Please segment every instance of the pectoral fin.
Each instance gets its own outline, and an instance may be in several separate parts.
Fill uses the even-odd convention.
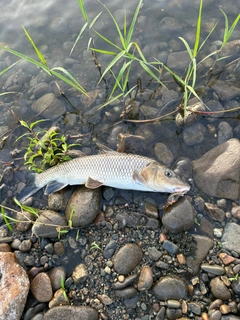
[[[98,188],[99,187],[103,185],[103,183],[97,180],[95,180],[90,177],[88,177],[88,179],[85,184],[86,187],[92,189]]]
[[[144,178],[142,177],[140,172],[136,169],[134,169],[133,173],[133,177],[134,181],[138,183],[139,184],[146,184],[146,182]]]
[[[61,183],[57,181],[50,181],[52,182],[48,183],[44,192],[45,195],[48,195],[53,193],[62,189],[66,186],[67,186],[67,184]]]

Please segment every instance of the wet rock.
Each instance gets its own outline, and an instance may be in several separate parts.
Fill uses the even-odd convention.
[[[184,69],[189,65],[190,61],[189,55],[187,51],[185,50],[186,51],[181,51],[170,53],[168,56],[167,62],[167,66],[171,69],[179,69],[183,70]]]
[[[204,104],[196,99],[193,99],[190,101],[189,102],[190,105],[186,107],[186,112],[180,112],[176,115],[175,122],[178,127],[182,127],[188,125],[193,122],[197,120],[201,115],[198,113],[205,110]],[[195,102],[194,104],[190,104],[191,103],[192,103]]]
[[[171,17],[164,17],[159,23],[159,27],[161,31],[161,32],[166,33],[164,32],[175,31],[180,31],[181,29],[180,23],[175,19]]]
[[[230,251],[234,251],[240,254],[240,249],[239,245],[240,241],[240,227],[239,225],[235,223],[230,222],[228,223],[227,223],[224,229],[223,237],[222,237],[221,241],[223,248],[228,250]]]
[[[52,269],[51,269],[48,275],[50,279],[53,291],[55,291],[61,288],[61,279],[64,283],[66,279],[66,270],[62,267],[56,267]]]
[[[218,118],[223,116],[224,114],[223,112],[219,113],[220,111],[224,111],[225,110],[222,106],[222,105],[219,101],[215,100],[210,100],[206,103],[207,109],[208,107],[207,111],[215,112],[219,112],[215,114],[213,113],[208,115],[207,120],[212,123],[213,122]]]
[[[119,290],[125,288],[133,283],[137,278],[137,274],[133,274],[131,275],[126,277],[122,282],[118,281],[113,283],[112,286],[113,289],[115,290]]]
[[[149,217],[144,214],[143,214],[136,212],[131,212],[127,213],[123,212],[116,215],[116,219],[118,222],[118,223],[123,225],[124,224],[128,227],[133,227],[137,225],[144,225],[147,229],[156,230],[154,229],[159,229],[159,220],[154,218]]]
[[[33,295],[37,301],[42,302],[48,302],[52,299],[53,295],[52,288],[51,284],[50,279],[46,273],[45,272],[41,272],[35,276],[31,282],[31,290]]]
[[[103,254],[104,258],[109,259],[113,256],[117,248],[117,244],[115,240],[110,240],[110,242],[108,243],[104,249]]]
[[[151,287],[153,283],[153,276],[152,269],[148,266],[143,266],[140,272],[140,274],[138,282],[138,290],[141,291],[149,290]]]
[[[54,18],[52,21],[52,22],[50,27],[51,31],[55,34],[53,35],[61,38],[70,33],[69,28],[67,23],[65,19],[58,17],[60,18]]]
[[[163,225],[169,232],[176,233],[190,230],[193,226],[196,214],[196,213],[189,200],[187,197],[181,197],[178,201],[170,206],[166,209],[162,218],[162,221]]]
[[[34,87],[33,93],[36,98],[39,98],[44,95],[51,92],[52,90],[52,88],[48,83],[42,82],[38,84]]]
[[[201,307],[200,303],[194,302],[190,302],[189,304],[188,302],[188,307],[190,311],[194,313],[196,315],[200,316],[201,314]]]
[[[33,219],[34,218],[32,214],[26,211],[20,211],[22,212],[17,212],[16,217],[17,222],[16,223],[16,230],[20,232],[24,232],[28,230],[32,225]]]
[[[222,300],[226,300],[231,299],[231,294],[229,290],[222,280],[218,277],[216,277],[212,279],[210,283],[211,291],[215,298],[221,299]]]
[[[135,135],[119,133],[118,138],[118,152],[129,153],[138,154],[142,154],[146,151],[147,147],[146,143],[145,138],[139,135]]]
[[[118,143],[118,138],[119,134],[129,134],[129,129],[127,125],[123,123],[120,124],[114,127],[108,136],[107,141],[107,145],[108,143],[109,147],[114,149],[115,151],[116,146]]]
[[[201,265],[201,269],[202,269],[206,272],[211,273],[215,275],[221,275],[225,273],[225,272],[224,268],[218,265],[213,264],[213,265],[206,263],[205,263]]]
[[[220,122],[218,126],[218,144],[221,144],[227,141],[233,137],[233,130],[229,123],[225,122]]]
[[[50,210],[46,210],[41,213],[36,221],[33,226],[32,231],[34,234],[40,237],[51,238],[57,237],[58,236],[58,232],[57,227],[66,227],[65,229],[67,229],[67,221],[66,220],[63,216],[56,212]]]
[[[200,123],[195,123],[197,124],[193,124],[190,126],[185,128],[183,132],[183,140],[186,146],[193,146],[201,143],[204,141],[206,130],[204,126]]]
[[[100,92],[100,90],[92,90],[94,91],[87,92],[87,95],[89,96],[83,95],[82,94],[80,99],[83,105],[84,105],[84,109],[86,110],[87,109],[94,103],[98,96]]]
[[[154,284],[153,288],[153,292],[160,300],[164,300],[165,301],[170,299],[177,300],[181,299],[185,299],[187,295],[187,287],[184,281],[180,278],[176,276],[166,276],[161,278],[158,282]]]
[[[80,264],[76,266],[72,274],[72,276],[71,276],[75,284],[77,284],[84,283],[86,280],[88,276],[88,272],[87,268],[85,264]]]
[[[55,252],[58,256],[60,256],[64,254],[65,250],[63,243],[60,241],[56,242],[55,242],[53,246],[53,248]]]
[[[240,141],[236,139],[232,139],[214,148],[205,154],[200,158],[196,160],[192,161],[194,172],[194,180],[198,188],[199,188],[205,193],[211,196],[216,197],[225,198],[235,200],[240,200]]]
[[[178,246],[171,242],[167,240],[163,242],[163,246],[162,246],[164,250],[168,251],[171,254],[176,254],[179,248],[178,247]]]
[[[240,280],[238,277],[238,279],[233,281],[231,286],[234,292],[238,295],[240,294]]]
[[[105,294],[100,294],[102,295],[97,295],[97,298],[105,305],[109,305],[113,303],[113,301],[110,297]]]
[[[185,157],[180,157],[182,158],[176,159],[178,160],[174,163],[173,170],[183,181],[188,183],[190,181],[188,180],[192,178],[192,165],[190,159],[189,159]]]
[[[193,275],[195,275],[199,272],[201,263],[205,258],[207,255],[209,251],[213,246],[213,241],[209,238],[205,236],[195,235],[193,236],[195,243],[196,241],[196,246],[194,258],[193,256],[188,256],[187,259],[187,265],[192,269],[193,273]]]
[[[77,319],[86,320],[98,320],[99,316],[97,310],[93,308],[89,307],[81,306],[60,306],[51,309],[47,311],[44,315],[43,320],[55,320],[64,319],[73,320]]]
[[[43,116],[47,119],[54,120],[58,118],[66,112],[66,110],[65,105],[63,101],[55,97],[53,93],[47,93],[35,101],[32,105],[32,110],[36,113],[42,113]]]
[[[0,243],[0,252],[11,252],[11,248],[9,244],[5,243]]]
[[[166,313],[167,319],[171,320],[180,319],[181,319],[182,315],[182,310],[180,309],[173,309],[167,308]]]
[[[236,258],[231,256],[226,253],[223,252],[219,254],[219,258],[221,259],[224,264],[224,265],[228,265],[232,263],[236,260]]]
[[[74,211],[72,218],[72,223],[73,227],[84,227],[89,224],[93,222],[97,215],[99,211],[100,199],[100,189],[89,189],[83,186],[78,186],[75,190],[69,200],[67,205],[65,214],[67,220],[69,220],[73,209]]]
[[[224,101],[228,101],[240,96],[240,90],[238,87],[230,86],[224,81],[219,81],[221,80],[217,81],[215,85],[212,86],[213,90],[217,93],[220,99]]]
[[[238,220],[240,220],[240,206],[234,206],[231,211],[232,216]]]
[[[63,288],[58,289],[55,293],[52,299],[49,303],[49,307],[50,309],[61,305],[69,305],[70,303],[68,298]]]
[[[121,274],[126,275],[132,271],[140,262],[143,254],[141,248],[134,244],[132,244],[128,243],[118,250],[115,256],[113,261],[114,263],[114,269],[115,269],[117,273]]]
[[[129,287],[119,290],[115,290],[115,294],[117,297],[124,298],[129,298],[135,296],[137,294],[137,290],[133,287]]]
[[[150,259],[155,261],[159,260],[162,255],[162,252],[156,249],[156,247],[149,247],[148,250],[148,255]]]
[[[210,203],[205,203],[205,207],[207,212],[212,219],[217,221],[222,222],[224,220],[225,216],[225,214],[223,210],[219,208],[218,207],[217,205]]]
[[[19,247],[19,250],[22,252],[26,252],[30,251],[30,250],[32,246],[32,242],[29,238],[28,240],[23,240]]]
[[[65,209],[65,203],[64,192],[65,191],[61,190],[60,191],[53,193],[48,196],[48,208],[51,210],[56,211],[60,211]]]
[[[159,162],[167,166],[169,166],[173,163],[174,159],[173,155],[172,153],[164,143],[156,143],[154,147],[154,150],[156,158],[160,161]]]
[[[9,252],[0,252],[0,262],[1,278],[0,302],[1,300],[0,317],[1,319],[16,320],[20,319],[25,306],[30,285],[28,277],[25,271],[16,261],[14,254]]]

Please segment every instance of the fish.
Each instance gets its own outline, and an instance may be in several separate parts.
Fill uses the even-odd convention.
[[[187,192],[190,188],[189,184],[185,182],[172,170],[162,165],[153,159],[135,154],[125,153],[120,153],[109,148],[101,144],[97,144],[101,153],[94,155],[88,155],[70,160],[50,168],[40,173],[33,174],[30,183],[22,190],[17,198],[21,203],[38,191],[46,186],[44,194],[48,195],[62,189],[68,185],[84,185],[88,188],[93,189],[103,186],[107,186],[120,189],[141,191],[173,193],[174,192]]]

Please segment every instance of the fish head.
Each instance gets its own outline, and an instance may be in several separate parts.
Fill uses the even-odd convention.
[[[156,163],[152,163],[146,167],[141,171],[141,175],[144,180],[145,184],[150,188],[155,191],[172,193],[177,192],[185,193],[189,191],[191,189],[190,188],[189,184],[181,180],[181,178],[172,170],[160,165],[160,164]]]

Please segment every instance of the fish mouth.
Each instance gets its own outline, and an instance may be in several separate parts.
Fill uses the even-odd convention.
[[[186,186],[182,187],[178,187],[174,188],[174,192],[185,193],[189,191],[190,190],[190,186]]]

